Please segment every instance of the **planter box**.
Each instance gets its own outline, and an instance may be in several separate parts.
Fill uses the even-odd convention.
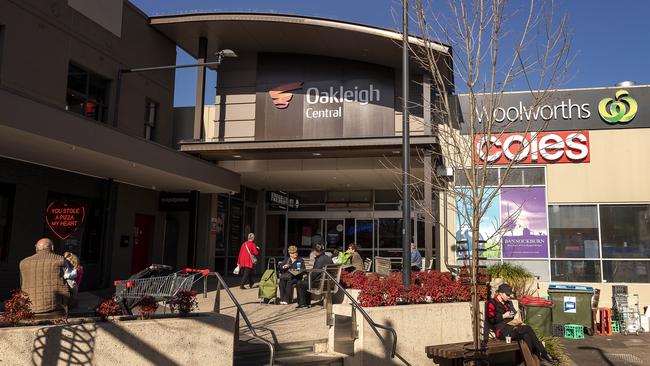
[[[72,325],[34,326],[4,328],[0,329],[0,364],[21,365],[68,365],[73,364],[96,365],[186,365],[193,364],[232,365],[236,323],[234,317],[210,313],[200,313],[186,318],[164,318],[145,320],[120,320]]]
[[[470,303],[466,302],[446,303],[424,304],[364,308],[369,315],[376,323],[393,327],[397,334],[397,355],[394,359],[390,359],[390,349],[392,345],[392,336],[390,332],[378,329],[381,340],[367,323],[360,313],[356,314],[358,334],[352,350],[339,340],[351,336],[351,304],[341,304],[333,305],[334,319],[334,326],[330,328],[328,345],[331,351],[341,352],[350,355],[344,361],[345,366],[380,365],[427,365],[436,364],[426,357],[425,346],[462,342],[471,342],[472,338]],[[481,310],[484,310],[484,302],[481,302]]]

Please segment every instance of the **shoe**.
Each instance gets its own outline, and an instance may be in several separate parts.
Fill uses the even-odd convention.
[[[246,288],[242,285],[240,285],[239,287],[240,289],[244,289]]]
[[[287,305],[289,304],[285,301],[280,301],[280,303],[278,304],[283,305]]]
[[[549,363],[553,364],[554,365],[559,363],[559,360],[556,359],[549,354],[548,353],[542,356],[541,357],[541,358]]]
[[[299,305],[295,308],[299,309],[300,308],[305,308],[309,306],[307,305]]]

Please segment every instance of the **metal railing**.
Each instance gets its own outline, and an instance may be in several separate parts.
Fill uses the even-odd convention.
[[[320,269],[313,269],[309,272],[319,272],[325,275],[329,280],[325,288],[327,308],[327,324],[331,326],[331,305],[332,301],[331,294],[329,290],[329,283],[334,283],[350,301],[352,306],[352,325],[353,329],[356,329],[356,311],[359,311],[378,337],[380,336],[377,328],[383,329],[390,332],[393,338],[391,353],[390,357],[394,359],[396,352],[397,338],[397,334],[394,328],[375,323],[374,321],[352,295],[349,294],[345,289],[331,274],[324,270]],[[353,335],[354,339],[358,338],[356,330],[355,330]]]
[[[269,362],[270,366],[274,366],[274,360],[275,352],[273,343],[272,343],[257,335],[254,327],[248,318],[241,305],[231,291],[221,276],[221,275],[216,272],[209,272],[207,276],[204,277],[204,298],[207,298],[207,281],[209,276],[214,276],[217,280],[217,285],[213,310],[213,311],[220,314],[220,289],[223,287],[237,309],[236,320],[237,335],[238,333],[238,328],[239,318],[240,314],[246,324],[253,338],[257,339],[268,346],[270,351]]]

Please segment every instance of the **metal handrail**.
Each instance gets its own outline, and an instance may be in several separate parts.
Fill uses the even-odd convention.
[[[243,318],[253,338],[254,338],[266,344],[269,348],[270,353],[269,360],[269,365],[274,366],[274,358],[275,352],[273,343],[257,335],[255,329],[243,309],[241,305],[231,291],[219,273],[215,272],[209,272],[207,276],[204,277],[204,298],[207,297],[207,280],[210,275],[214,276],[217,280],[217,285],[215,297],[215,301],[213,311],[220,314],[220,291],[222,286],[225,289],[230,298],[237,308],[237,320],[240,314],[242,318]]]
[[[393,341],[391,353],[390,357],[394,359],[396,352],[397,338],[397,334],[394,328],[390,327],[380,324],[375,323],[374,321],[367,313],[363,308],[356,300],[353,296],[348,293],[345,289],[331,274],[326,271],[322,269],[313,269],[309,272],[320,272],[326,275],[332,283],[333,283],[347,296],[351,303],[354,309],[360,312],[376,334],[379,335],[377,328],[383,329],[392,333]],[[327,289],[329,292],[329,285]]]

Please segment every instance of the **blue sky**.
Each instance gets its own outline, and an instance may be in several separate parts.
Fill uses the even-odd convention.
[[[647,18],[650,13],[650,0],[625,0],[614,2],[607,0],[557,0],[559,10],[568,14],[570,22],[569,27],[572,33],[572,62],[568,78],[560,87],[574,88],[610,86],[624,80],[632,80],[639,84],[650,84],[650,73],[646,71],[650,55],[649,31]],[[267,12],[315,16],[354,22],[397,30],[401,17],[401,2],[393,0],[241,0],[234,1],[199,0],[130,0],[149,16],[198,12],[222,12],[226,11]],[[177,71],[175,106],[194,105],[195,71],[190,69]],[[214,103],[214,87],[216,76],[212,72],[208,77],[208,87],[206,91],[206,102]],[[193,59],[179,50],[177,63],[192,63]]]

